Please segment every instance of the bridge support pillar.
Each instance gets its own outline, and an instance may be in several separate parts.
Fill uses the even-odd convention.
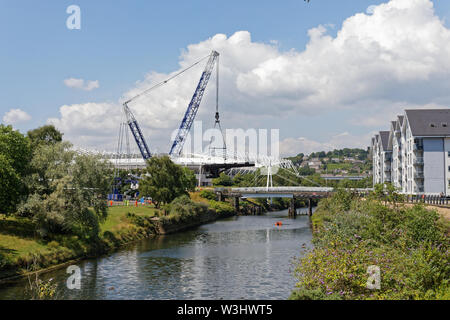
[[[311,217],[313,215],[312,204],[312,198],[309,198],[308,201],[308,215]]]
[[[295,204],[295,198],[291,198],[289,210],[289,217],[291,217],[295,218],[297,215]]]
[[[224,197],[222,192],[219,192],[217,195],[217,199],[219,202],[223,202],[224,201]]]
[[[237,198],[236,195],[233,199],[233,204],[236,212],[239,213],[240,210],[239,203],[240,200],[238,196]]]

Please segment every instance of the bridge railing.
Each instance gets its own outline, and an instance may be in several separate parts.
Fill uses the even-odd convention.
[[[308,192],[327,193],[334,192],[336,188],[326,187],[308,187],[304,186],[300,187],[292,187],[286,186],[284,187],[241,187],[235,188],[229,187],[227,188],[223,187],[215,188],[215,192],[228,192],[243,193],[256,192],[264,193],[268,192],[270,193],[274,193],[281,192],[279,193],[302,192]],[[350,188],[346,190],[354,192],[363,193],[367,193],[373,191],[373,188]]]

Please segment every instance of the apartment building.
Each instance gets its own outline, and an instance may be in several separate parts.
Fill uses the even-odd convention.
[[[372,147],[373,169],[373,183],[376,184],[383,183],[391,181],[391,169],[392,149],[388,148],[389,137],[390,131],[381,131],[372,138]]]
[[[391,121],[386,146],[384,146],[383,141],[386,131],[381,132],[372,138],[372,150],[374,169],[374,184],[391,182],[404,194],[425,194],[429,195],[444,194],[450,197],[450,109],[416,109],[414,110],[405,110],[404,114]]]

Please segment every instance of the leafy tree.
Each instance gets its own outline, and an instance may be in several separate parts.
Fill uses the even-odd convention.
[[[182,179],[182,183],[185,187],[187,191],[194,191],[196,186],[197,186],[197,180],[193,171],[186,167],[182,167],[183,172]]]
[[[26,185],[21,181],[23,176],[27,173],[29,166],[29,162],[31,158],[31,152],[28,139],[19,132],[14,130],[11,126],[0,125],[0,171],[1,175],[0,190],[0,212],[7,213],[13,213],[22,196],[26,195]]]
[[[233,186],[233,179],[224,173],[221,173],[219,177],[215,179],[213,179],[213,185],[218,186]]]
[[[111,179],[109,175],[108,165],[96,156],[86,155],[80,155],[70,150],[71,146],[67,141],[48,145],[44,144],[39,145],[31,163],[32,173],[26,178],[32,192],[18,210],[18,214],[31,217],[36,224],[38,234],[46,238],[49,234],[66,233],[72,233],[92,238],[97,236],[99,231],[99,224],[107,217],[107,205],[105,199],[110,186]]]
[[[195,176],[189,169],[180,166],[172,162],[168,156],[161,157],[152,157],[147,163],[146,173],[144,178],[140,182],[140,191],[142,195],[151,197],[158,207],[162,204],[168,204],[176,198],[182,195],[187,195],[189,191],[195,190],[196,181]]]
[[[59,131],[52,125],[47,125],[28,131],[27,135],[30,140],[31,144],[34,148],[42,144],[54,144],[62,141],[63,134]]]
[[[52,182],[62,178],[69,173],[69,171],[72,162],[75,156],[75,152],[70,149],[72,145],[68,142],[47,145],[43,144],[38,146],[35,150],[33,157],[30,164],[30,173],[25,180],[29,188],[31,194],[38,194],[43,197],[52,193],[54,189]]]
[[[4,155],[10,162],[16,172],[19,176],[23,176],[27,173],[28,165],[31,158],[31,152],[29,140],[23,135],[18,131],[13,130],[12,126],[8,126],[0,125],[0,154]]]
[[[4,155],[0,154],[0,177],[1,175],[0,184],[0,213],[11,213],[15,211],[17,203],[20,197],[22,189],[22,183],[19,176],[11,165],[10,161]]]
[[[297,169],[298,173],[302,176],[309,176],[315,174],[315,169],[314,169],[307,167],[302,167]]]

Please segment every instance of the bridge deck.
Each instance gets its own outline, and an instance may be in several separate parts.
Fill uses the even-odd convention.
[[[293,198],[293,197],[300,198],[320,198],[329,197],[335,190],[334,188],[326,187],[268,187],[270,188],[262,187],[252,187],[248,188],[215,188],[215,193],[221,193],[225,195],[246,198],[274,197]],[[358,193],[367,193],[373,189],[360,189],[356,188],[351,190]]]

